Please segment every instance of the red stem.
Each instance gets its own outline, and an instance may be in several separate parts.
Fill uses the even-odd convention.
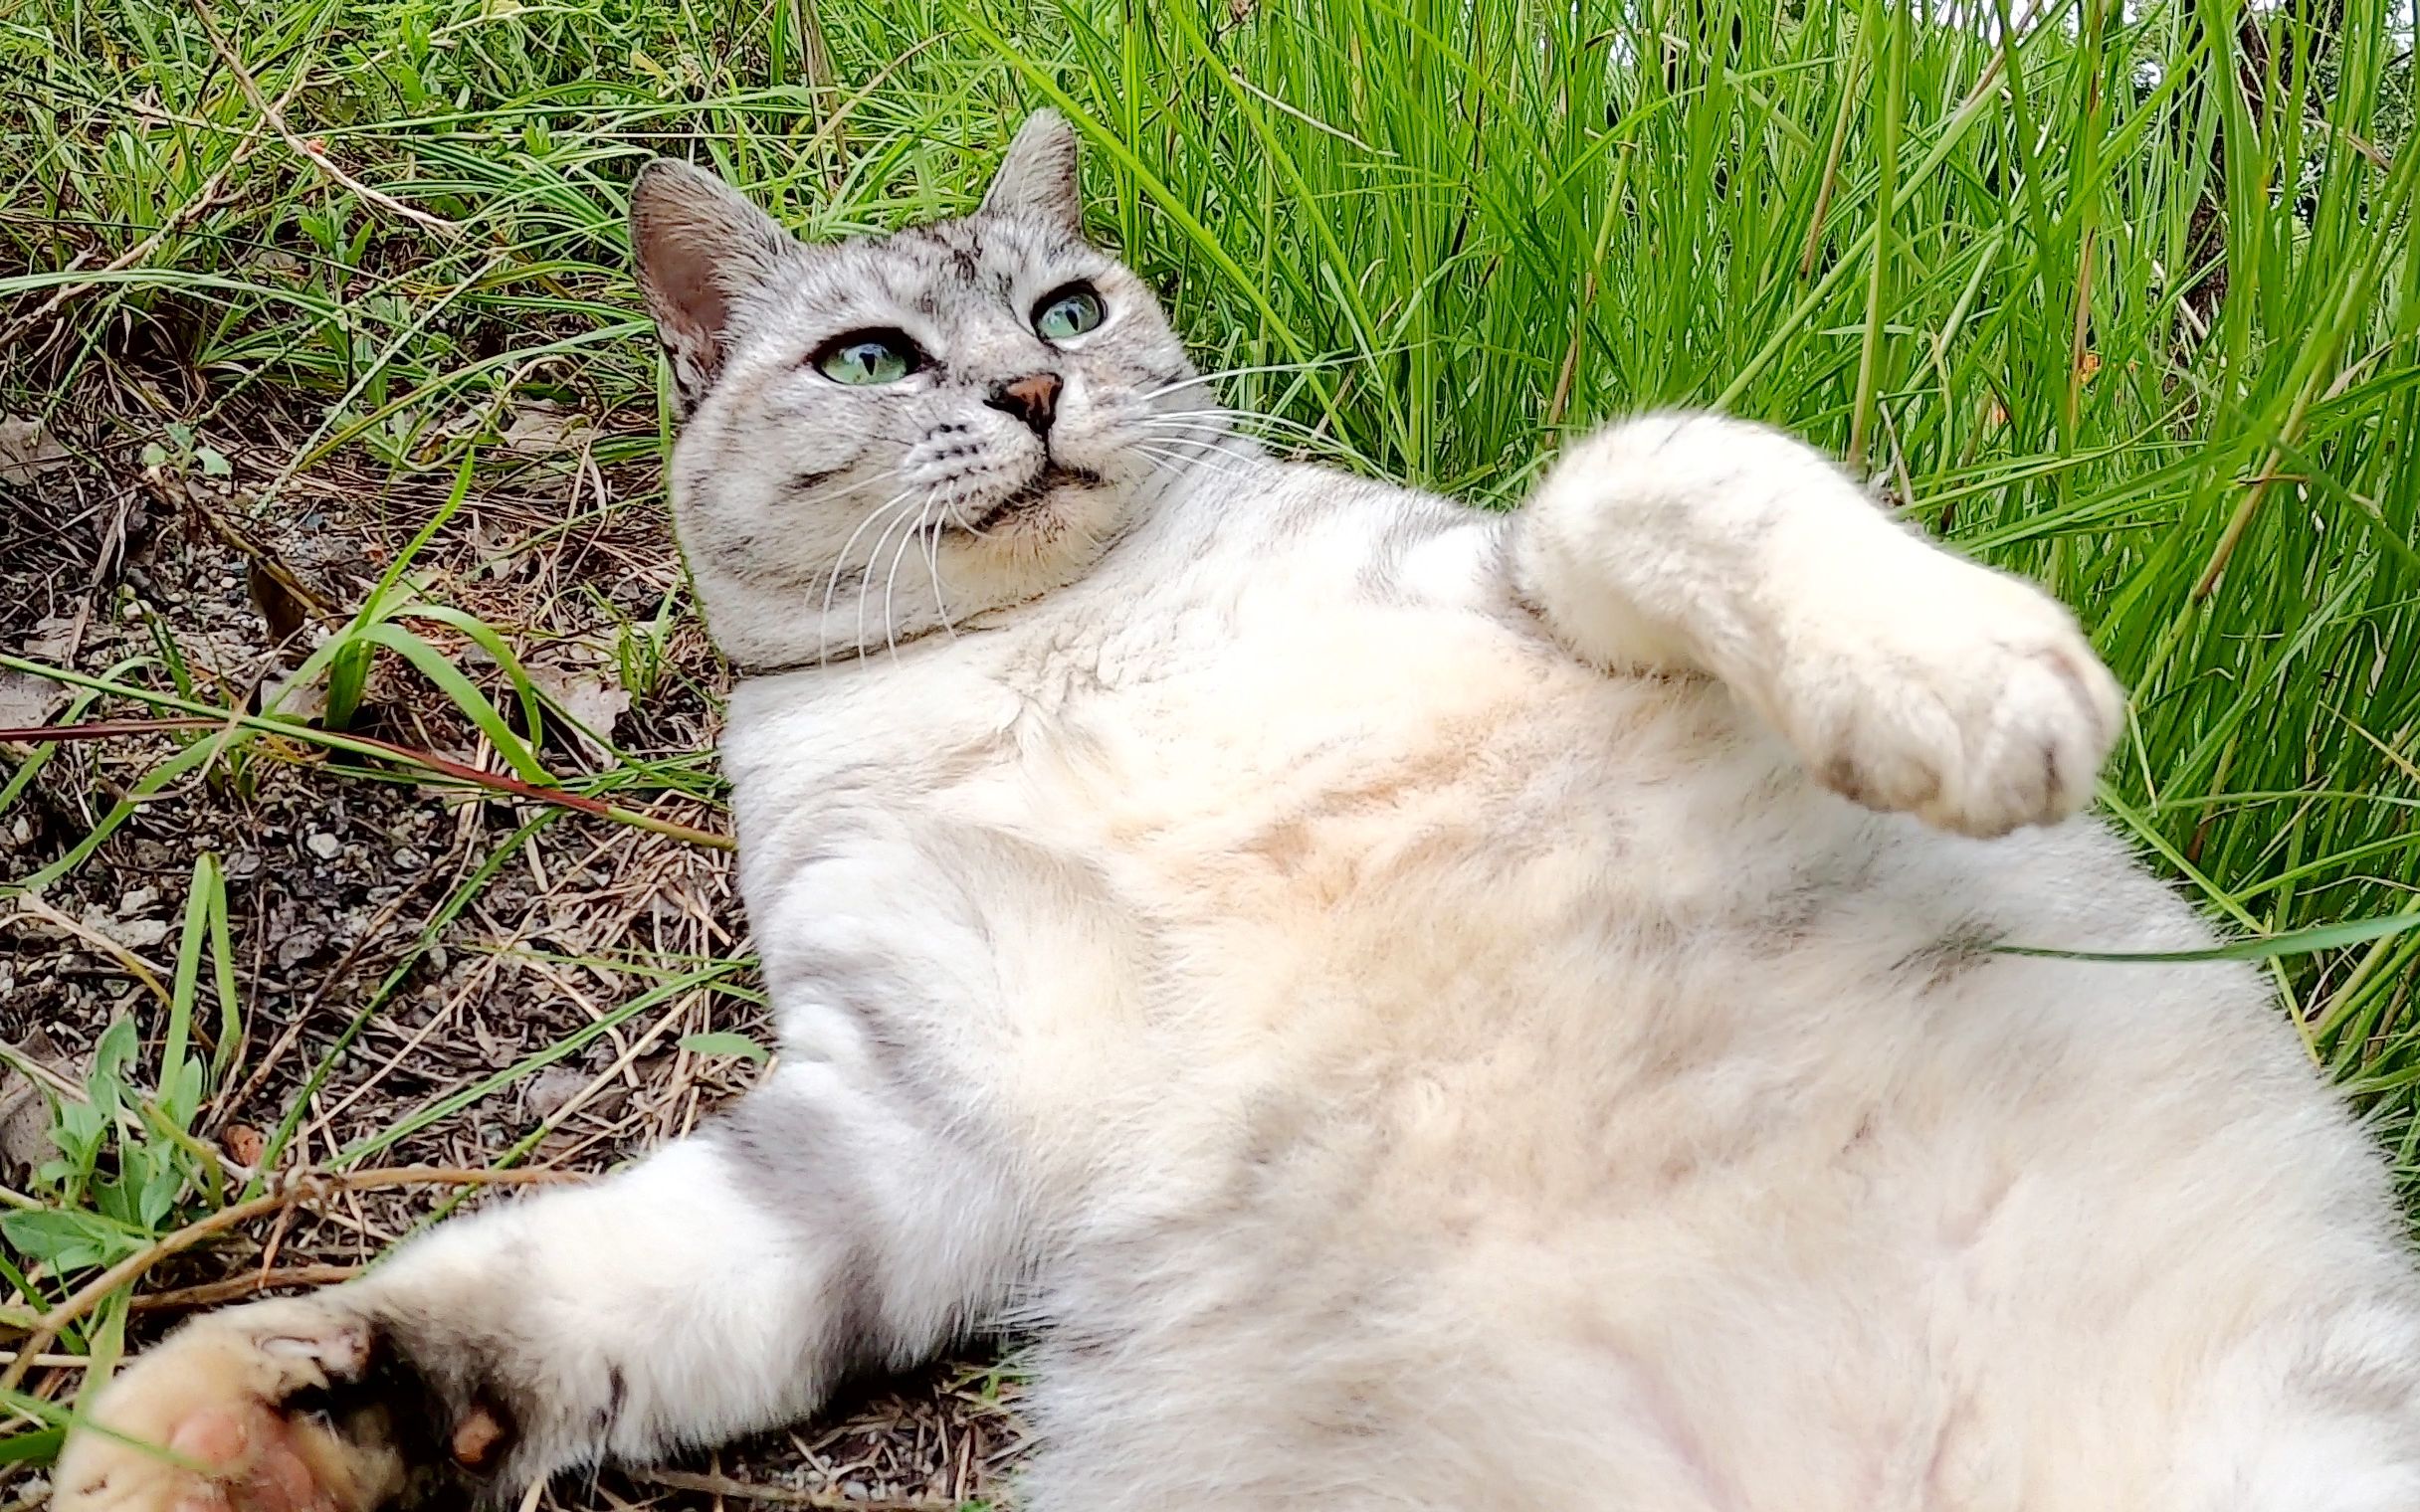
[[[620,822],[625,816],[612,805],[595,797],[536,785],[511,776],[491,772],[426,751],[349,731],[343,736],[347,742],[374,747],[412,764],[470,784]],[[225,721],[190,716],[135,720],[98,721],[72,725],[0,728],[0,742],[41,743],[114,738],[180,730],[225,728]],[[727,847],[727,839],[674,824],[667,833]],[[671,821],[648,821],[655,825],[670,825]]]

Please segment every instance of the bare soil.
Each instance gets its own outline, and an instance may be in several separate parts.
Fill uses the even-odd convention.
[[[373,1163],[485,1168],[504,1162],[592,1173],[690,1129],[762,1070],[751,1058],[682,1042],[705,1033],[767,1037],[744,969],[608,1024],[617,1009],[684,972],[748,950],[728,852],[495,793],[445,787],[286,740],[262,740],[209,777],[188,779],[142,805],[89,858],[30,900],[0,904],[0,1038],[73,1077],[113,1018],[159,1018],[133,963],[167,981],[196,854],[223,858],[242,1003],[241,1041],[198,1130],[234,1169],[250,1169],[293,1114],[279,1171],[320,1167],[381,1138]],[[143,458],[125,409],[103,405],[90,426],[49,429],[0,475],[0,650],[101,675],[136,657],[179,665],[201,702],[258,708],[309,646],[319,608],[346,614],[443,500],[450,476],[283,471],[306,431],[302,417],[261,408],[192,442],[230,460],[223,477],[185,458]],[[508,443],[483,460],[468,503],[412,567],[432,599],[471,611],[626,753],[651,761],[710,750],[726,674],[686,604],[651,463],[598,460],[644,453],[653,417],[589,419],[536,408],[503,426]],[[543,1489],[538,1505],[591,1508],[872,1504],[992,1497],[1019,1444],[1014,1372],[979,1354],[841,1401],[812,1422],[645,1475],[614,1473]],[[160,1265],[141,1281],[134,1343],[206,1301],[340,1280],[462,1195],[419,1189],[359,1194],[244,1228]],[[0,818],[0,878],[23,878],[67,853],[190,731],[63,743]],[[490,770],[496,754],[434,685],[398,661],[377,669],[364,731]],[[0,1180],[22,1193],[46,1148],[47,1103],[16,1078],[0,1088]],[[0,669],[0,729],[61,719],[69,690]],[[627,686],[622,626],[651,620],[669,599],[677,609],[643,686]],[[708,831],[722,826],[712,804],[639,785],[614,801]],[[558,731],[542,752],[555,773],[604,772],[621,764],[574,732]],[[414,623],[503,704],[497,668],[444,625]],[[46,1491],[38,1470],[0,1466],[0,1508],[22,1512]],[[454,1110],[446,1099],[581,1036],[578,1046]],[[35,1371],[27,1386],[56,1400],[74,1393],[79,1370]],[[152,711],[103,701],[80,717],[132,720]],[[34,748],[0,742],[0,784]]]

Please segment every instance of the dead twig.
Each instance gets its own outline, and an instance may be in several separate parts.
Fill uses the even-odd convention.
[[[37,919],[53,928],[82,941],[97,951],[115,961],[165,1007],[172,1006],[171,994],[150,966],[123,944],[62,912],[29,891],[16,897],[17,912],[0,916],[0,924],[23,918]]]
[[[303,583],[276,551],[255,539],[191,489],[171,487],[165,474],[157,468],[146,468],[140,477],[144,487],[173,512],[188,518],[197,518],[223,544],[243,558],[249,570],[266,578],[309,615],[330,630],[341,625],[345,617],[335,605]],[[280,634],[276,616],[264,608],[264,616]]]
[[[695,1491],[732,1498],[786,1506],[866,1512],[950,1512],[957,1503],[934,1499],[856,1499],[840,1495],[746,1482],[718,1474],[655,1469],[633,1469],[628,1472],[634,1480],[671,1489]]]
[[[214,10],[206,0],[191,0],[192,7],[212,48],[231,73],[238,86],[285,144],[325,177],[365,201],[435,232],[450,236],[459,235],[461,229],[456,223],[410,206],[358,180],[334,164],[319,146],[297,135],[287,123],[280,105],[268,99],[219,31]]]
[[[213,1306],[264,1290],[291,1287],[315,1287],[338,1284],[360,1274],[361,1266],[315,1263],[266,1269],[216,1281],[137,1296],[130,1305],[134,1311],[188,1310]]]
[[[618,806],[592,796],[536,784],[376,737],[346,733],[322,743],[357,754],[369,754],[354,748],[362,747],[457,781],[647,830],[708,849],[731,850],[735,844],[730,838]],[[230,721],[183,716],[73,725],[0,728],[0,743],[35,744],[117,737],[181,730],[224,728]],[[245,715],[231,722],[255,729],[265,722]],[[297,727],[291,734],[307,740],[311,732]]]
[[[256,135],[238,144],[221,167],[204,180],[191,196],[136,245],[99,269],[89,279],[57,289],[47,300],[0,332],[0,348],[13,344],[20,335],[30,332],[66,303],[85,294],[109,278],[137,265],[219,203],[229,180],[269,137]],[[281,109],[295,97],[308,77],[308,67],[297,68],[294,78],[273,108]]]

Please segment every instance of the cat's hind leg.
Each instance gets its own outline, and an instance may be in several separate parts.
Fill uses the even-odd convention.
[[[2420,1505],[2420,1321],[2403,1286],[2368,1295],[2354,1282],[2349,1296],[2329,1296],[2329,1288],[2345,1286],[2350,1266],[2311,1284],[2308,1300],[2231,1349],[2179,1371],[2182,1381],[2154,1383],[2144,1398],[2165,1394],[2186,1404],[2166,1502],[2183,1512],[2406,1512]]]
[[[2061,819],[2083,806],[2121,721],[2121,695],[2065,609],[2035,587],[1953,555],[1891,520],[1833,465],[1807,446],[1767,428],[1709,414],[1658,414],[1614,425],[1575,445],[1553,468],[1513,524],[1512,563],[1516,590],[1578,656],[1616,670],[1694,670],[1719,677],[1791,742],[1808,770],[1825,785],[1872,808],[1913,813],[1939,827],[1982,837]]]
[[[910,1364],[981,1319],[996,1302],[1015,1261],[1014,1205],[999,1174],[962,1146],[835,1080],[829,1065],[801,1064],[781,1071],[726,1120],[594,1184],[555,1189],[439,1227],[360,1279],[309,1297],[255,1304],[195,1319],[112,1381],[66,1443],[56,1476],[56,1512],[361,1512],[443,1491],[499,1496],[557,1471],[613,1458],[640,1459],[803,1418],[845,1372]]]

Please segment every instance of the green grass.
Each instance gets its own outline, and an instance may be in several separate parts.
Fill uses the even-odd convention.
[[[546,397],[604,418],[603,463],[652,460],[664,445],[657,363],[626,269],[621,215],[632,172],[658,151],[706,160],[811,236],[841,236],[966,209],[1018,115],[1047,101],[1082,125],[1097,229],[1162,289],[1204,367],[1241,370],[1224,391],[1344,463],[1492,502],[1512,502],[1566,433],[1643,405],[1714,404],[1786,425],[1856,460],[1907,512],[1988,560],[2039,576],[2078,610],[2132,695],[2129,736],[2108,776],[2108,811],[2234,931],[2267,936],[2420,913],[2420,268],[2413,263],[2412,1],[2247,10],[2230,0],[1972,6],[1998,24],[1931,23],[1905,5],[1647,0],[1617,7],[1503,0],[1073,4],[1040,14],[1006,0],[782,0],[720,7],[648,0],[0,0],[0,308],[25,341],[0,377],[0,409],[39,411],[148,361],[195,375],[182,433],[128,423],[115,440],[205,472],[257,404],[306,402],[316,421],[266,461],[258,513],[310,470],[343,466],[449,492],[485,479],[504,403]],[[2420,1170],[2420,932],[2371,928],[2314,935],[2272,969],[2314,1055],[2376,1111],[2409,1183]],[[576,777],[544,771],[516,679],[449,687],[524,782],[627,797],[712,791],[697,766],[618,753]],[[343,680],[375,654],[445,675],[401,615],[432,607],[400,589],[358,606],[324,655]],[[267,737],[251,728],[192,736],[161,787]],[[167,665],[107,678],[113,693],[195,713]],[[288,123],[385,204],[311,165],[263,118],[279,98]],[[175,1203],[180,1214],[212,1200],[189,1152]]]

